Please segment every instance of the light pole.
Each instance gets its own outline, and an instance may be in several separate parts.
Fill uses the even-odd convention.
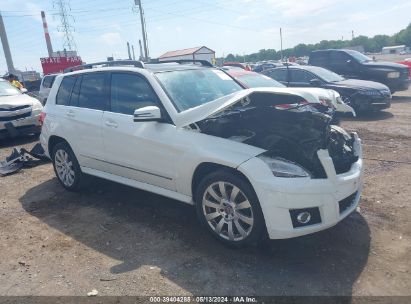
[[[143,40],[144,54],[144,61],[147,61],[149,57],[148,51],[147,36],[146,32],[144,16],[143,9],[141,4],[141,0],[135,0],[135,5],[139,6],[140,17],[141,21],[142,33]]]
[[[283,55],[282,48],[283,50],[282,39],[282,28],[280,28],[280,49],[281,59],[281,63],[283,60]]]

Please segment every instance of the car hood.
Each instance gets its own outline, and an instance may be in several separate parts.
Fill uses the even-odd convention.
[[[348,88],[360,90],[368,90],[372,89],[377,90],[389,90],[389,88],[385,85],[377,82],[371,81],[352,79],[344,79],[346,80],[335,82],[330,83],[328,84],[332,87],[330,88],[335,87]]]
[[[380,61],[370,61],[368,62],[363,62],[363,65],[371,67],[380,68],[388,68],[396,70],[400,70],[405,68],[407,67],[402,64],[390,62]]]
[[[21,95],[5,96],[0,96],[0,108],[11,108],[20,106],[29,105],[36,108],[42,108],[42,106],[40,102],[36,99],[26,94],[19,94]]]
[[[268,94],[272,94],[273,98],[279,94],[291,97],[288,102],[283,100],[277,102],[273,100],[272,105],[274,106],[280,104],[295,103],[295,101],[292,97],[300,97],[311,103],[321,103],[318,97],[318,95],[324,94],[330,97],[332,90],[316,89],[282,88],[276,88],[254,88],[242,90],[207,103],[180,113],[176,115],[174,122],[177,127],[183,127],[219,113],[223,111],[227,108],[239,102],[243,103],[247,103],[247,97],[253,94],[258,94],[266,96]]]

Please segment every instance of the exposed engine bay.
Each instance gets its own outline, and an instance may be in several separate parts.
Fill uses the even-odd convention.
[[[200,132],[237,141],[267,150],[266,155],[270,157],[280,157],[296,163],[302,166],[311,173],[313,178],[327,178],[326,174],[317,155],[318,149],[328,149],[330,155],[333,160],[337,175],[350,170],[352,164],[358,160],[353,148],[354,137],[337,126],[331,125],[332,117],[305,103],[303,98],[295,95],[279,94],[270,94],[255,92],[220,112],[196,123],[196,127]],[[284,104],[293,105],[292,107],[283,107]]]

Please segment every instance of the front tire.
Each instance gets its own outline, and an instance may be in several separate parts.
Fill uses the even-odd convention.
[[[210,174],[204,177],[197,188],[195,198],[197,213],[201,222],[214,237],[225,244],[230,246],[239,247],[256,244],[261,240],[265,230],[265,223],[258,199],[253,189],[249,183],[241,177],[234,175],[228,171],[222,170]]]
[[[54,170],[57,178],[64,188],[70,191],[75,191],[79,189],[83,174],[81,171],[79,164],[72,150],[68,144],[64,142],[59,142],[53,149],[52,154],[52,158]]]

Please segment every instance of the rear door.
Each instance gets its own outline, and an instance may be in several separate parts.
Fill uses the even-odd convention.
[[[101,130],[101,124],[103,113],[107,106],[108,101],[107,90],[107,82],[108,74],[103,72],[96,72],[94,73],[81,74],[71,77],[75,79],[70,94],[70,101],[68,105],[63,105],[62,113],[66,122],[66,133],[65,137],[71,146],[81,166],[99,170],[105,170],[104,161],[104,151]],[[59,102],[60,87],[56,101],[57,107]]]
[[[184,154],[184,147],[172,141],[176,138],[177,130],[175,126],[167,121],[163,122],[133,122],[134,111],[138,108],[153,105],[163,108],[158,97],[145,77],[137,73],[113,72],[111,76],[110,86],[111,90],[111,105],[109,110],[104,112],[102,125],[103,131],[103,136],[108,172],[131,179],[175,191],[175,184],[176,166]]]

